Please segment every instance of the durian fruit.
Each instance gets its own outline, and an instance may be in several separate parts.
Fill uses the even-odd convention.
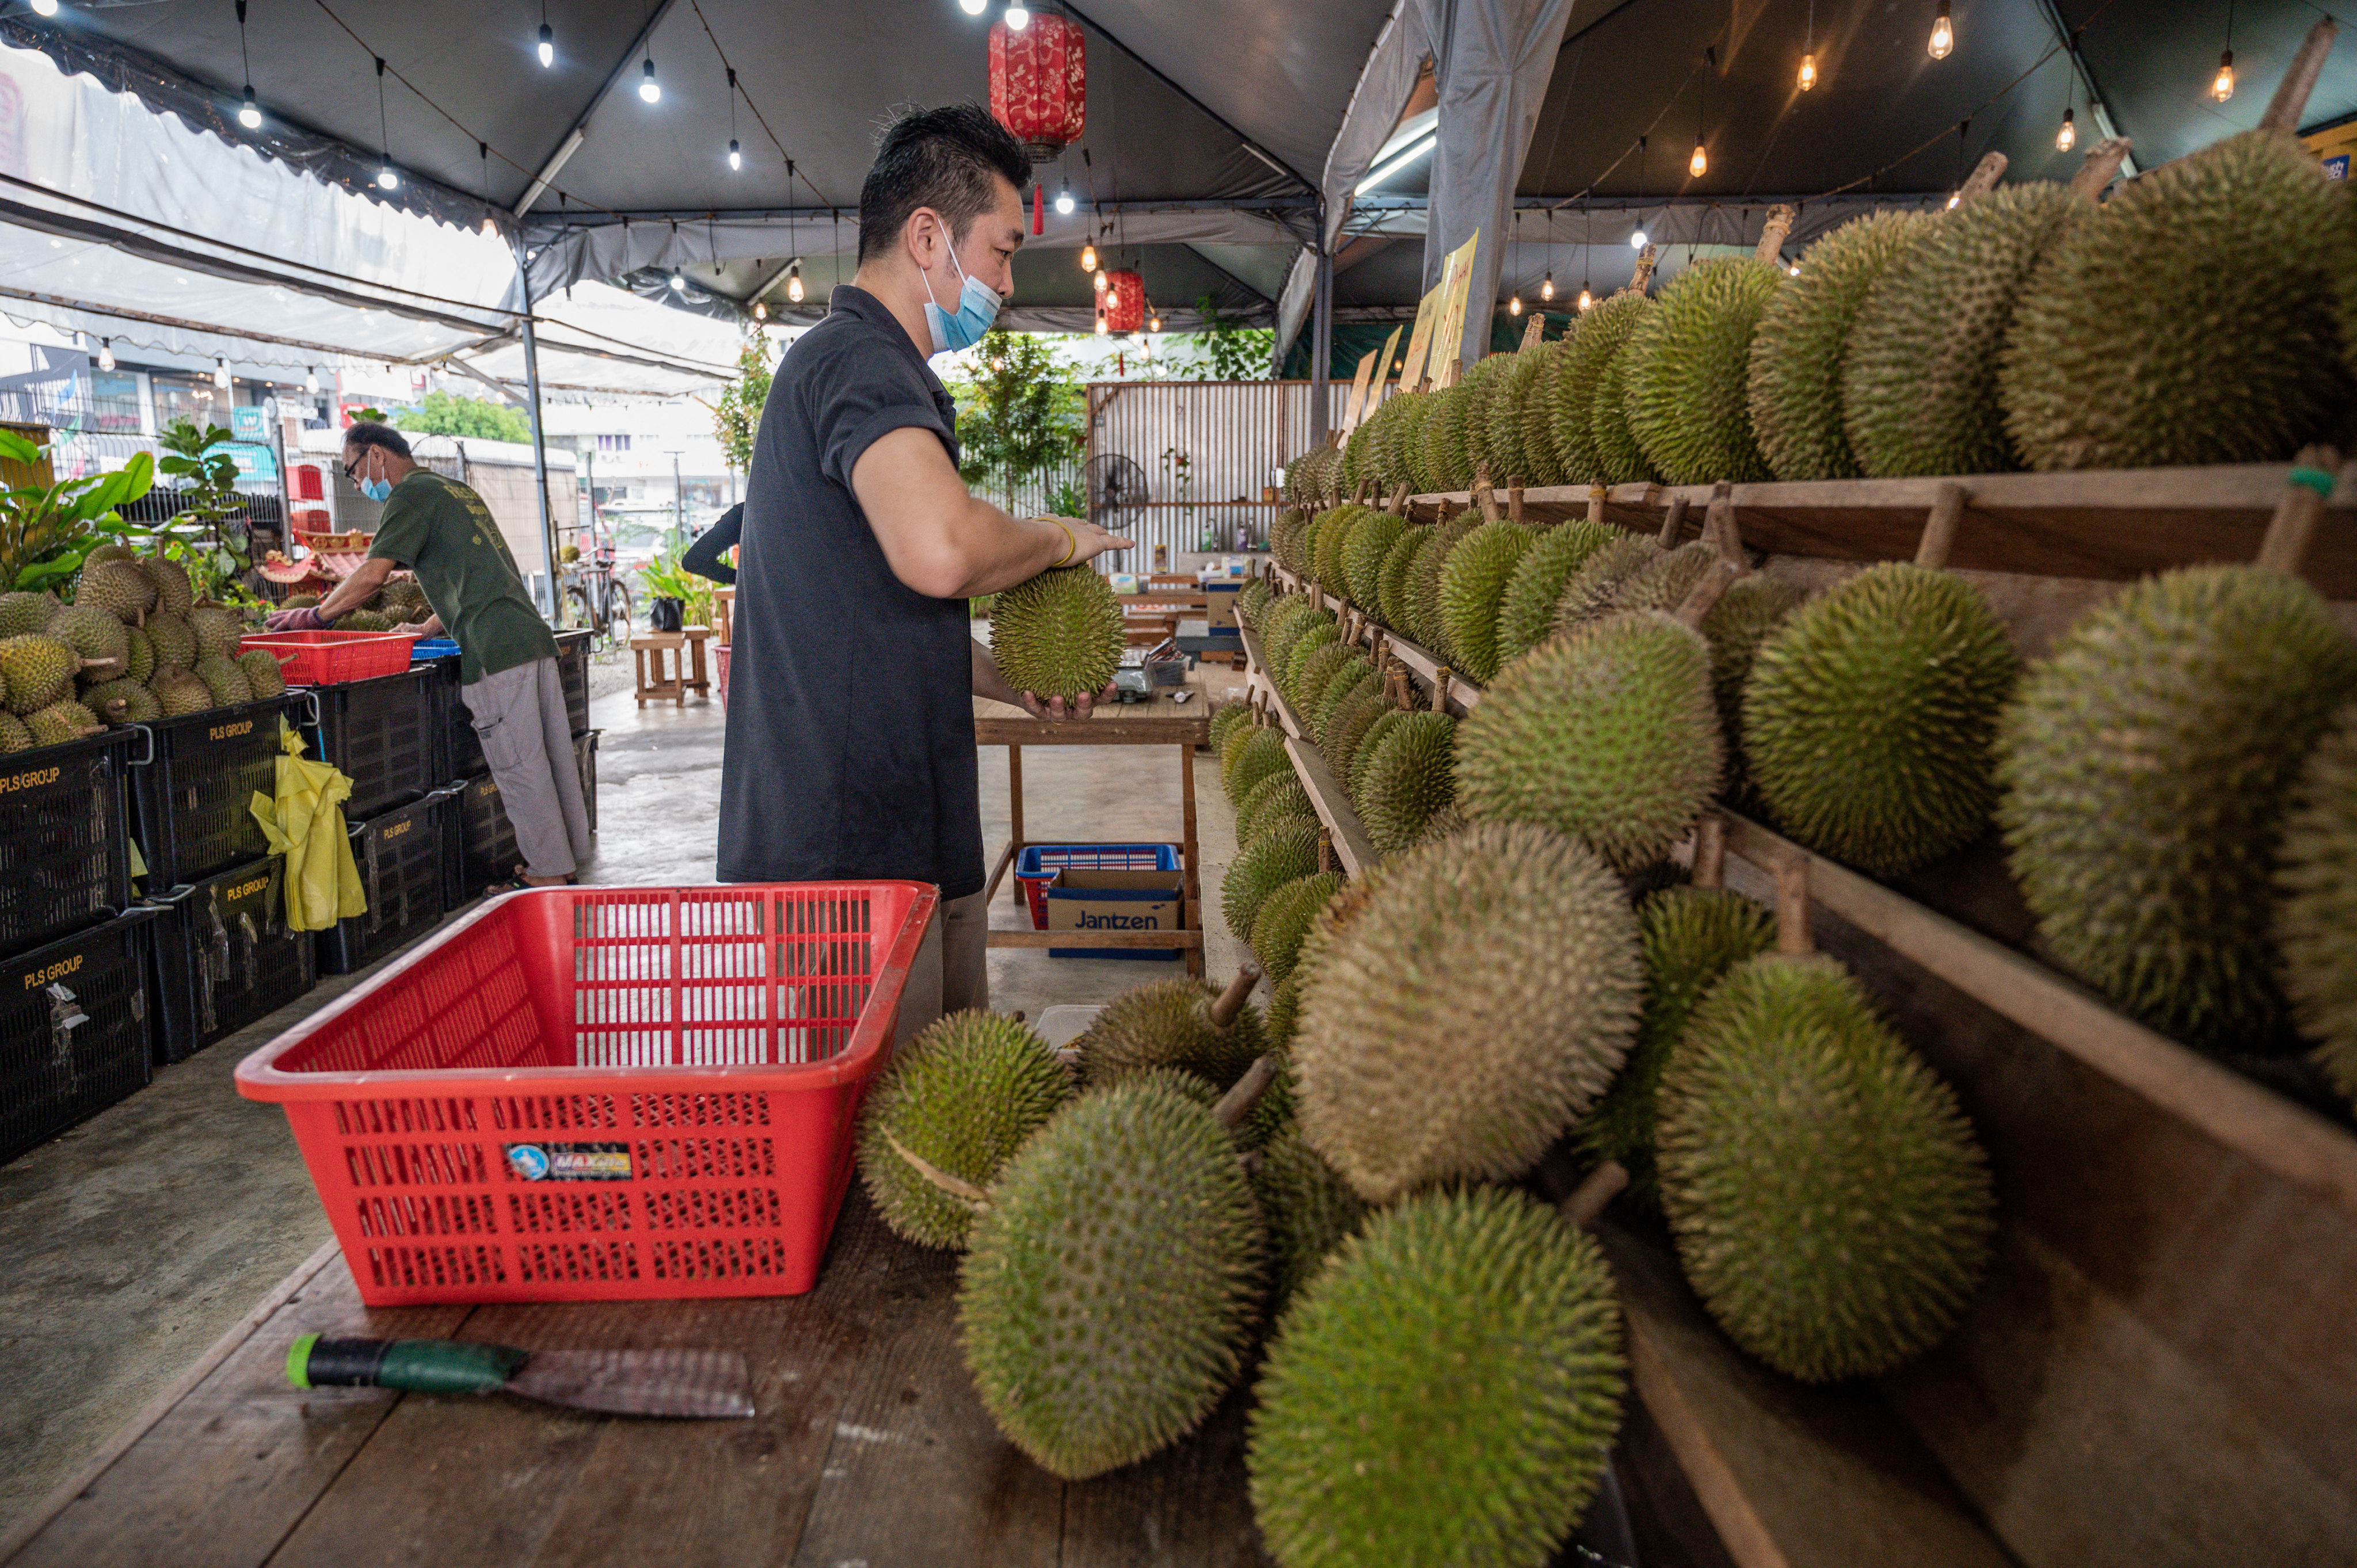
[[[215,705],[210,691],[204,682],[191,672],[177,666],[167,666],[158,671],[148,684],[166,717],[178,717],[204,711]]]
[[[41,633],[59,607],[59,602],[50,592],[20,592],[0,593],[0,638]]]
[[[1283,884],[1317,873],[1319,843],[1317,821],[1313,816],[1275,819],[1252,843],[1241,846],[1222,878],[1222,908],[1229,931],[1242,940],[1248,940],[1264,901]]]
[[[70,694],[81,660],[68,643],[40,634],[12,637],[0,641],[0,682],[5,682],[6,707],[22,716],[48,706]]]
[[[1448,644],[1440,595],[1442,579],[1448,558],[1462,542],[1483,524],[1479,512],[1469,511],[1437,525],[1431,543],[1417,557],[1411,575],[1411,593],[1414,626],[1408,636],[1444,659],[1454,660]]]
[[[1657,1155],[1661,1192],[1687,1280],[1735,1343],[1778,1370],[1810,1382],[1889,1372],[1931,1348],[1956,1325],[1985,1271],[1993,1223],[1993,1194],[1985,1158],[1953,1092],[1878,1019],[1860,985],[1830,960],[1767,955],[1731,969],[1701,1000],[1665,1069],[1659,1092]]]
[[[1700,628],[1710,650],[1713,694],[1727,752],[1726,777],[1730,792],[1749,790],[1749,763],[1742,744],[1741,705],[1759,650],[1807,598],[1806,590],[1795,584],[1754,572],[1733,582],[1704,618]]]
[[[1628,423],[1649,465],[1672,485],[1759,480],[1770,477],[1751,429],[1748,390],[1752,334],[1768,300],[1786,274],[1771,262],[1749,257],[1726,257],[1697,263],[1684,271],[1639,319],[1621,359]]]
[[[134,561],[138,559],[135,550],[124,543],[118,542],[110,542],[91,549],[85,557],[85,566],[91,562],[121,561]]]
[[[1636,327],[1651,311],[1653,302],[1641,293],[1621,293],[1592,309],[1573,350],[1586,360],[1576,372],[1587,415],[1590,446],[1597,467],[1587,483],[1608,485],[1649,480],[1656,477],[1629,422],[1626,396],[1627,344]]]
[[[1168,1069],[1188,1073],[1223,1091],[1266,1049],[1261,1011],[1245,1001],[1241,989],[1231,998],[1205,981],[1176,979],[1153,982],[1128,991],[1106,1004],[1073,1044],[1082,1083],[1092,1090],[1116,1083],[1150,1069]]]
[[[1552,630],[1558,601],[1571,576],[1603,546],[1625,535],[1608,525],[1580,520],[1542,532],[1518,562],[1501,601],[1497,621],[1497,659],[1501,668],[1544,641]]]
[[[382,633],[391,631],[394,623],[392,618],[380,612],[365,609],[356,609],[344,614],[336,621],[334,629],[341,631]],[[997,607],[995,604],[992,619],[995,634],[997,622]],[[1004,603],[1003,596],[997,603]]]
[[[1421,839],[1429,822],[1456,799],[1457,721],[1444,713],[1405,713],[1378,738],[1371,735],[1361,749],[1369,753],[1355,771],[1354,802],[1372,843],[1385,856],[1401,854]]]
[[[174,667],[184,671],[192,668],[198,656],[196,639],[188,622],[168,609],[160,609],[149,617],[143,628],[152,646],[156,665]]]
[[[81,701],[92,712],[110,724],[152,722],[163,716],[161,705],[145,686],[134,680],[123,678],[93,685],[82,693]]]
[[[2357,693],[2357,649],[2319,595],[2299,579],[2255,566],[2177,568],[2137,583],[2083,618],[2026,672],[1997,731],[1999,814],[2015,876],[2054,959],[2145,1023],[2201,1049],[2269,1050],[2285,1017],[2268,933],[2272,880],[2291,786],[2336,710]]]
[[[157,609],[182,618],[188,617],[194,607],[194,594],[186,568],[178,562],[164,558],[150,558],[142,561],[141,564],[154,581],[157,589]]]
[[[1341,569],[1347,596],[1353,605],[1371,610],[1379,607],[1382,570],[1390,550],[1408,527],[1404,519],[1386,511],[1369,511],[1353,526],[1343,552]]]
[[[1289,505],[1271,527],[1270,540],[1271,551],[1280,567],[1289,573],[1299,575],[1303,564],[1301,551],[1302,534],[1308,524],[1308,514],[1296,506]]]
[[[79,604],[56,610],[43,634],[70,646],[80,658],[109,663],[111,674],[121,674],[128,664],[128,639],[124,624],[98,606]]]
[[[2316,1060],[2341,1093],[2357,1101],[2357,703],[2342,707],[2303,767],[2287,814],[2276,885],[2279,898],[2274,918],[2281,984],[2302,1034],[2317,1043]]]
[[[1673,613],[1721,558],[1717,547],[1709,541],[1697,539],[1647,557],[1640,566],[1612,585],[1600,614],[1616,614],[1642,609]]]
[[[24,724],[38,746],[58,745],[100,732],[102,725],[86,707],[75,701],[62,699],[25,715]]]
[[[1375,723],[1385,714],[1396,710],[1378,682],[1372,689],[1364,689],[1333,711],[1327,723],[1320,748],[1337,780],[1349,779],[1360,747]]]
[[[2001,188],[1941,215],[1870,287],[1852,328],[1842,373],[1844,426],[1855,458],[1865,473],[1877,477],[1965,475],[2016,467],[1998,398],[1998,356],[2032,272],[2065,226],[2092,214],[2088,204],[2061,184],[2041,182]]]
[[[1405,483],[1415,493],[1424,493],[1421,457],[1424,429],[1438,405],[1436,395],[1429,392],[1405,392],[1393,400],[1400,411],[1394,422],[1384,428],[1382,476],[1387,490]]]
[[[1617,1160],[1629,1174],[1628,1196],[1649,1210],[1661,1208],[1654,1166],[1657,1096],[1661,1078],[1696,1004],[1727,969],[1770,950],[1776,937],[1772,914],[1758,903],[1728,889],[1673,886],[1652,892],[1637,906],[1636,919],[1643,960],[1643,1010],[1633,1045],[1618,1078],[1575,1128],[1579,1144],[1593,1161]]]
[[[1491,1568],[1544,1568],[1582,1518],[1606,1473],[1627,1383],[1613,1281],[1594,1241],[1523,1193],[1477,1190],[1421,1196],[1368,1220],[1305,1285],[1282,1322],[1257,1387],[1246,1457],[1254,1509],[1262,1538],[1280,1568],[1398,1568],[1409,1564],[1481,1564]]]
[[[1343,451],[1343,475],[1346,487],[1355,493],[1361,482],[1370,487],[1379,497],[1388,493],[1389,487],[1383,485],[1381,468],[1383,427],[1394,416],[1392,404],[1386,403],[1367,413],[1351,435]]]
[[[1235,835],[1238,845],[1250,843],[1268,823],[1281,817],[1314,814],[1309,799],[1297,774],[1289,768],[1261,780],[1236,809]]]
[[[1112,680],[1125,641],[1121,607],[1106,579],[1088,564],[1047,571],[996,595],[991,618],[992,654],[1001,674],[1015,691],[1032,693],[1042,702],[1060,696],[1070,702],[1103,692]]]
[[[1223,787],[1232,804],[1240,804],[1260,782],[1276,773],[1292,771],[1292,761],[1285,747],[1284,733],[1271,725],[1243,729],[1231,736],[1228,749],[1222,752],[1222,771]]]
[[[1420,449],[1410,456],[1419,477],[1419,492],[1437,493],[1466,489],[1455,481],[1463,474],[1469,484],[1470,462],[1468,456],[1465,418],[1469,382],[1461,379],[1457,385],[1431,393],[1433,407],[1420,432]]]
[[[2018,675],[2018,661],[2007,631],[1976,590],[1953,576],[1908,563],[1885,563],[1868,568],[1790,616],[1757,652],[1743,703],[1743,748],[1753,785],[1783,831],[1813,849],[1877,875],[1895,875],[1940,858],[1980,836],[1996,802],[1993,748],[1998,715]]]
[[[1338,872],[1310,874],[1278,886],[1263,900],[1250,932],[1250,946],[1273,986],[1281,985],[1293,971],[1300,946],[1314,918],[1340,887],[1343,879]]]
[[[1211,714],[1209,725],[1210,748],[1216,753],[1222,750],[1227,738],[1239,725],[1252,724],[1254,714],[1251,705],[1242,700],[1222,705]]]
[[[1484,684],[1495,676],[1499,664],[1497,624],[1501,600],[1516,566],[1532,543],[1532,532],[1517,522],[1500,521],[1482,524],[1466,536],[1449,554],[1440,580],[1440,607],[1446,640],[1463,672]]]
[[[1345,503],[1318,517],[1310,572],[1311,579],[1331,595],[1347,596],[1347,585],[1341,570],[1341,552],[1355,523],[1371,510],[1361,504]]]
[[[1362,655],[1349,664],[1326,685],[1307,719],[1307,728],[1313,741],[1323,749],[1329,743],[1336,715],[1360,697],[1381,693],[1382,678],[1371,661]]]
[[[1667,553],[1653,538],[1617,530],[1567,578],[1555,607],[1554,630],[1561,633],[1598,619],[1609,613],[1612,602],[1624,582]]]
[[[137,627],[127,627],[125,630],[126,643],[126,664],[124,673],[128,679],[144,683],[153,675],[156,663],[155,646],[145,631]]]
[[[208,687],[216,706],[231,706],[254,701],[254,693],[238,664],[218,654],[207,654],[199,659],[193,673]]]
[[[1888,209],[1854,220],[1819,240],[1806,251],[1799,274],[1780,285],[1760,313],[1750,352],[1748,399],[1753,431],[1762,456],[1776,478],[1790,481],[1856,478],[1863,474],[1844,427],[1842,377],[1851,331],[1871,287],[1892,265],[1906,255],[1934,220],[1929,215]]]
[[[1422,552],[1431,544],[1437,531],[1430,527],[1412,526],[1405,530],[1386,553],[1379,577],[1376,606],[1382,624],[1399,636],[1412,636],[1413,613],[1412,585],[1416,562]]]
[[[1496,355],[1502,366],[1481,409],[1478,437],[1482,463],[1494,484],[1501,488],[1518,485],[1535,486],[1555,482],[1551,478],[1539,478],[1531,454],[1525,449],[1523,403],[1545,359],[1541,351]]]
[[[1275,595],[1271,579],[1264,576],[1254,576],[1237,593],[1234,612],[1241,623],[1257,630],[1261,615]]]
[[[1506,669],[1462,725],[1457,751],[1457,800],[1475,821],[1529,822],[1581,840],[1620,871],[1633,871],[1657,861],[1691,828],[1719,785],[1724,752],[1711,692],[1709,650],[1699,634],[1667,615],[1640,611],[1569,629]]]
[[[321,602],[321,596],[315,593],[299,593],[287,596],[282,603],[280,607],[285,609],[307,607],[315,607]]]
[[[1286,1122],[1267,1137],[1250,1179],[1267,1234],[1270,1316],[1276,1316],[1332,1251],[1362,1227],[1371,1210],[1333,1168],[1309,1144],[1296,1122]]]
[[[1273,992],[1265,1020],[1271,1052],[1283,1052],[1288,1048],[1297,1022],[1298,998],[1301,977],[1297,961],[1296,971]]]
[[[1296,595],[1273,607],[1268,618],[1272,627],[1263,647],[1268,670],[1273,676],[1286,670],[1301,639],[1320,628],[1332,628],[1336,624],[1333,611],[1311,609],[1306,596]]]
[[[234,658],[239,651],[243,628],[242,621],[233,612],[216,605],[198,606],[190,614],[189,622],[199,658],[210,655]]]
[[[31,748],[36,743],[30,731],[21,718],[0,708],[0,755],[6,755]]]
[[[2336,323],[2337,285],[2355,259],[2337,242],[2338,194],[2314,155],[2287,131],[2250,130],[2147,173],[2058,237],[2029,280],[2007,337],[1998,378],[2006,434],[2029,467],[2041,470],[2250,462],[2288,458],[2348,403],[2352,384]]]
[[[1606,1089],[1631,1044],[1641,999],[1637,935],[1617,876],[1577,842],[1529,823],[1478,823],[1456,835],[1421,844],[1387,865],[1344,927],[1314,950],[1291,1049],[1302,1127],[1311,1143],[1369,1202],[1383,1203],[1418,1187],[1446,1181],[1510,1179],[1527,1170],[1555,1137]]]
[[[1340,775],[1347,795],[1356,809],[1360,806],[1364,780],[1367,777],[1374,756],[1383,742],[1410,716],[1405,710],[1393,709],[1379,715],[1361,737],[1346,775]]]
[[[1302,679],[1309,667],[1309,660],[1321,649],[1340,645],[1340,628],[1334,622],[1327,621],[1312,625],[1293,641],[1290,657],[1275,672],[1278,686],[1290,702],[1296,700]]]
[[[1212,1112],[1164,1084],[1148,1082],[1086,1093],[1049,1120],[1006,1164],[974,1228],[961,1270],[958,1313],[964,1357],[981,1401],[1005,1434],[1042,1467],[1065,1479],[1082,1479],[1147,1456],[1200,1425],[1240,1372],[1261,1295],[1262,1228],[1234,1144]]]
[[[76,604],[109,614],[120,623],[135,623],[156,606],[157,590],[154,578],[134,560],[110,559],[85,562],[76,590]]]
[[[905,1156],[909,1154],[953,1177],[987,1190],[1015,1151],[1075,1094],[1071,1076],[1039,1035],[1015,1019],[977,1010],[952,1013],[934,1022],[902,1048],[869,1090],[858,1118],[857,1159],[864,1182],[880,1217],[894,1233],[920,1245],[959,1250],[968,1239],[974,1209],[926,1178]]]
[[[1304,652],[1297,651],[1292,686],[1286,694],[1297,716],[1303,719],[1314,741],[1314,727],[1308,726],[1306,715],[1312,714],[1331,682],[1349,678],[1367,664],[1366,656],[1355,647],[1331,640]]]

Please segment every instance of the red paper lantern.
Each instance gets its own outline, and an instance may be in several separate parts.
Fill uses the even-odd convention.
[[[1036,11],[1023,30],[1012,31],[1003,19],[994,24],[989,34],[990,108],[994,115],[1024,144],[1034,164],[1049,161],[1082,136],[1085,123],[1085,46],[1081,27],[1063,16]]]
[[[1140,330],[1144,324],[1146,313],[1145,285],[1141,274],[1129,270],[1110,270],[1105,273],[1104,307],[1109,331],[1124,335]]]

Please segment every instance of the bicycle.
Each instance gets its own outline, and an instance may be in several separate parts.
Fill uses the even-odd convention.
[[[564,566],[561,571],[560,620],[566,628],[589,628],[595,635],[595,645],[600,652],[627,642],[631,633],[635,609],[630,586],[615,573],[615,547],[609,542],[595,543],[589,555]]]

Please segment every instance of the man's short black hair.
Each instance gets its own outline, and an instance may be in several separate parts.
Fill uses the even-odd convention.
[[[343,445],[347,447],[381,447],[404,459],[413,459],[412,450],[403,435],[387,425],[372,422],[354,422],[344,430]]]
[[[972,102],[907,111],[890,124],[879,139],[877,155],[860,192],[860,263],[889,252],[909,217],[918,208],[931,208],[949,223],[952,245],[963,242],[976,218],[993,209],[996,199],[992,175],[1001,176],[1018,189],[1030,178],[1030,161],[1021,143],[985,108]]]

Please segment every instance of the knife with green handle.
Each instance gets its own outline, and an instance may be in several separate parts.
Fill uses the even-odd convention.
[[[297,1337],[289,1348],[285,1371],[296,1388],[379,1387],[430,1393],[507,1393],[567,1407],[614,1413],[696,1418],[748,1417],[753,1414],[746,1360],[737,1352],[697,1349],[532,1351],[503,1346],[437,1339],[328,1338],[313,1333]]]

